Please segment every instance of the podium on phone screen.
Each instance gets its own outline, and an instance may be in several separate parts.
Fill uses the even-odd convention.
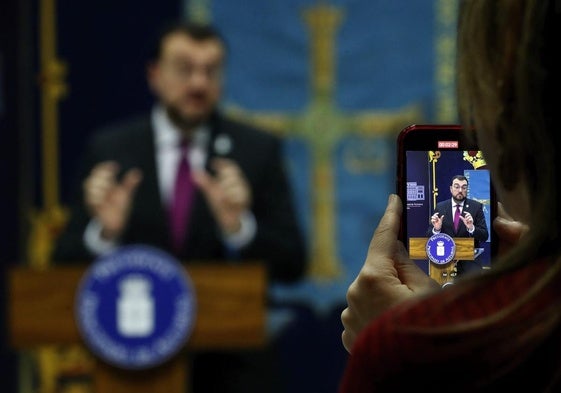
[[[453,238],[455,245],[455,251],[451,259],[448,263],[439,264],[432,262],[427,254],[427,243],[430,238],[424,237],[419,238],[409,238],[409,254],[411,259],[416,260],[428,260],[429,264],[428,268],[430,277],[436,281],[442,286],[452,283],[456,276],[455,266],[459,260],[466,261],[472,261],[481,254],[481,250],[474,247],[474,239],[470,237],[457,237]]]

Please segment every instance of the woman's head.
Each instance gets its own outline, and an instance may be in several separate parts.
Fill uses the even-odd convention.
[[[556,229],[559,225],[558,210],[555,205],[558,199],[557,184],[561,181],[554,156],[559,149],[559,133],[553,120],[557,110],[560,66],[556,58],[559,15],[555,0],[464,0],[461,5],[458,36],[458,96],[461,117],[465,125],[474,127],[490,168],[500,199],[505,205],[508,212],[518,219],[527,222],[540,241],[549,243],[547,237],[557,237]]]

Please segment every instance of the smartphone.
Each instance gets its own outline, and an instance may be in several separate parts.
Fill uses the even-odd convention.
[[[466,130],[458,125],[424,125],[409,125],[401,131],[397,138],[397,193],[402,199],[404,206],[399,237],[405,245],[411,258],[428,274],[443,286],[454,283],[461,276],[491,268],[491,262],[496,252],[496,237],[491,224],[497,213],[496,196],[484,157],[476,142],[474,132]]]

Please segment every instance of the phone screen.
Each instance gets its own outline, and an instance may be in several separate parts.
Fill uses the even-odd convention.
[[[400,236],[413,260],[428,274],[443,286],[452,283],[461,276],[491,268],[491,261],[495,251],[494,236],[491,223],[496,214],[495,195],[484,157],[473,138],[467,138],[466,132],[456,125],[413,125],[403,129],[398,138],[397,192],[401,196],[404,206]]]

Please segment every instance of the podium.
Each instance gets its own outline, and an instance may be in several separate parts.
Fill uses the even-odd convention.
[[[455,254],[450,262],[443,265],[439,265],[429,261],[429,275],[442,286],[453,281],[455,274],[454,268],[458,260],[474,260],[475,256],[474,239],[469,237],[457,237],[453,239],[456,247]],[[411,259],[416,260],[429,260],[426,251],[426,245],[428,238],[423,237],[421,238],[410,238],[409,243],[409,254]]]
[[[96,361],[93,374],[94,392],[145,393],[184,393],[189,391],[189,366],[185,351],[207,349],[230,349],[257,348],[265,345],[266,297],[267,286],[265,266],[258,263],[228,264],[203,262],[205,263],[191,263],[185,267],[193,283],[197,299],[197,311],[194,326],[185,348],[167,362],[151,369],[134,371],[114,367],[101,360]],[[13,349],[20,350],[34,349],[38,346],[56,344],[80,344],[81,339],[74,315],[75,293],[88,266],[57,266],[43,270],[24,267],[13,268],[8,273],[8,325],[9,343]]]

